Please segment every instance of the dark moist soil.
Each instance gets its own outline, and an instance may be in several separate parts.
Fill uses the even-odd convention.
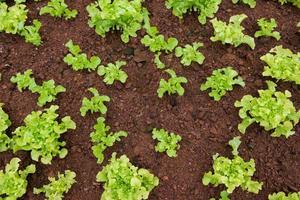
[[[77,130],[69,132],[63,136],[69,150],[68,156],[64,159],[54,159],[51,166],[36,163],[38,172],[28,178],[29,182],[28,193],[21,199],[28,200],[44,199],[42,195],[33,195],[32,191],[33,187],[39,187],[48,182],[46,176],[54,176],[57,172],[72,168],[77,174],[77,183],[65,197],[66,200],[98,200],[103,190],[102,185],[96,182],[95,176],[107,162],[112,152],[126,154],[134,165],[148,169],[160,178],[160,184],[150,194],[149,200],[206,200],[212,197],[218,197],[223,187],[205,187],[201,180],[204,173],[212,169],[212,156],[216,153],[230,157],[230,148],[226,145],[233,136],[240,135],[237,129],[239,121],[238,112],[233,103],[247,94],[257,95],[257,90],[265,88],[265,78],[261,76],[264,64],[259,58],[276,45],[280,44],[296,52],[300,52],[300,36],[297,32],[296,22],[300,21],[300,10],[289,5],[281,6],[278,2],[258,0],[255,10],[243,5],[233,5],[229,0],[223,1],[217,14],[217,18],[228,21],[231,15],[244,13],[249,16],[243,23],[246,33],[253,35],[257,29],[256,20],[262,17],[275,18],[279,25],[278,30],[282,35],[282,39],[278,42],[271,38],[256,39],[256,47],[253,52],[248,46],[233,47],[210,42],[209,38],[213,32],[211,24],[200,25],[195,14],[186,16],[182,22],[164,7],[164,0],[148,0],[145,5],[152,15],[152,24],[158,26],[160,32],[167,36],[174,36],[179,39],[181,45],[201,40],[206,47],[200,50],[205,54],[206,59],[203,65],[194,64],[190,67],[182,67],[178,59],[171,55],[163,57],[164,61],[180,75],[185,76],[189,82],[184,86],[186,91],[183,97],[173,96],[159,99],[156,92],[160,78],[167,76],[157,69],[152,62],[153,56],[139,41],[143,32],[126,45],[122,43],[118,33],[108,33],[105,39],[97,35],[87,24],[88,16],[85,8],[92,0],[67,1],[68,4],[79,11],[78,17],[73,21],[66,21],[45,15],[40,17],[37,12],[47,1],[39,2],[28,1],[29,15],[29,23],[35,18],[41,19],[43,25],[41,31],[43,43],[39,49],[27,43],[18,36],[0,33],[0,72],[2,76],[0,87],[0,102],[5,103],[4,109],[9,115],[13,123],[10,131],[21,125],[25,117],[32,111],[42,109],[37,106],[37,96],[28,91],[21,92],[8,80],[15,74],[31,68],[38,82],[51,79],[66,87],[67,91],[59,96],[55,103],[60,106],[59,112],[61,116],[70,115],[77,125]],[[265,200],[270,193],[281,191],[292,192],[300,191],[300,125],[295,126],[296,134],[288,139],[280,138],[272,138],[270,134],[257,125],[252,125],[243,136],[240,153],[246,160],[255,159],[257,169],[254,178],[264,183],[262,191],[257,195],[237,189],[231,196],[233,200]],[[98,116],[89,114],[84,119],[79,112],[82,98],[90,95],[87,89],[94,86],[102,93],[111,97],[106,118],[107,124],[114,130],[126,130],[130,135],[105,152],[106,159],[103,165],[98,165],[90,150],[91,146],[89,135]],[[62,61],[67,52],[64,44],[70,39],[79,44],[88,55],[99,55],[104,63],[125,59],[129,64],[123,69],[128,73],[129,77],[125,85],[117,83],[107,87],[96,73],[75,72]],[[237,87],[218,102],[213,101],[206,92],[200,92],[199,86],[214,69],[223,67],[231,65],[239,72],[246,82],[246,88]],[[151,138],[150,130],[154,127],[163,128],[180,134],[183,138],[177,158],[172,159],[163,154],[155,153],[154,148],[155,143]],[[291,91],[296,108],[300,109],[300,88],[294,84],[279,82],[279,90],[283,91],[287,89]],[[0,169],[14,156],[19,156],[22,160],[22,164],[26,165],[32,162],[28,152],[19,152],[15,155],[3,152],[0,157]]]

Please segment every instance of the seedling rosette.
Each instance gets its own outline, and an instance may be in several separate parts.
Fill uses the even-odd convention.
[[[192,62],[197,62],[195,63],[201,64],[203,63],[205,59],[204,55],[200,52],[199,53],[198,48],[203,47],[203,43],[198,42],[194,42],[192,45],[188,44],[183,47],[178,47],[175,49],[175,53],[176,57],[180,57],[181,59],[181,64],[183,64],[185,66],[190,66]]]

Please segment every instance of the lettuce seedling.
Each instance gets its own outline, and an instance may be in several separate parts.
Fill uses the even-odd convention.
[[[278,0],[282,5],[287,3],[291,3],[292,5],[298,7],[296,8],[300,8],[300,1],[298,0]]]
[[[86,54],[85,53],[81,53],[81,50],[79,45],[75,45],[72,40],[69,40],[66,44],[65,46],[67,47],[70,53],[65,56],[64,58],[64,62],[68,64],[68,65],[72,67],[72,69],[76,71],[85,69],[89,71],[93,71],[97,69],[97,68],[101,63],[101,59],[97,56],[92,56],[89,61]]]
[[[211,98],[212,96],[215,101],[219,101],[226,93],[228,91],[232,91],[234,85],[239,85],[243,87],[245,86],[245,82],[243,81],[242,77],[238,76],[238,73],[231,67],[225,67],[227,68],[223,68],[214,70],[211,76],[207,78],[207,81],[201,85],[200,90],[203,91],[208,89],[211,88],[211,93],[210,91],[209,95]]]
[[[203,47],[203,43],[195,42],[192,45],[188,44],[183,48],[182,47],[178,47],[175,49],[175,53],[176,57],[181,57],[181,63],[185,66],[190,66],[192,62],[197,62],[198,64],[202,64],[205,59],[204,55],[200,52],[199,53],[198,48]]]
[[[166,130],[162,129],[157,130],[159,129],[154,128],[152,132],[152,137],[153,139],[158,140],[158,142],[155,147],[155,151],[158,152],[163,153],[161,152],[166,152],[169,157],[177,157],[177,150],[179,150],[180,146],[178,143],[182,140],[181,136],[174,133],[168,133]]]
[[[49,14],[53,17],[60,17],[58,18],[64,17],[66,20],[74,18],[77,16],[78,12],[76,9],[72,10],[68,9],[68,5],[66,4],[64,0],[50,0],[47,5],[41,8],[39,13],[40,15]]]
[[[241,1],[241,2],[250,6],[250,8],[255,8],[256,4],[256,0],[232,0],[233,3],[236,4]]]
[[[13,132],[12,143],[12,148],[14,152],[21,150],[30,151],[32,160],[39,161],[40,157],[43,164],[51,164],[52,158],[59,155],[59,158],[63,158],[67,155],[68,151],[66,148],[62,148],[66,145],[66,142],[61,142],[59,137],[70,129],[75,129],[76,125],[69,116],[62,118],[60,123],[56,120],[59,115],[55,113],[59,107],[57,106],[52,106],[42,112],[43,111],[34,111],[30,114],[24,119],[25,125],[19,127]]]
[[[284,93],[276,91],[276,84],[271,81],[267,81],[268,89],[264,90],[258,90],[259,97],[253,97],[250,95],[245,95],[241,100],[235,102],[235,107],[240,108],[239,115],[243,121],[238,125],[238,128],[241,133],[245,133],[248,126],[255,122],[260,124],[266,131],[275,130],[270,136],[277,137],[284,136],[287,138],[295,133],[292,129],[299,122],[300,116],[300,110],[297,113],[292,101],[290,100],[291,94],[287,89]]]
[[[106,36],[104,35],[112,29],[115,30],[119,30],[122,32],[121,36],[122,42],[129,43],[129,37],[135,37],[137,36],[136,32],[142,28],[143,18],[144,20],[144,14],[146,9],[142,7],[143,0],[130,0],[132,1],[126,0],[97,0],[96,2],[91,4],[87,6],[87,10],[89,14],[90,19],[89,19],[88,23],[91,28],[95,28],[96,33],[104,38]]]
[[[176,73],[172,69],[168,69],[164,71],[166,72],[172,77],[167,80],[162,79],[160,80],[159,87],[157,91],[159,99],[160,98],[162,98],[165,92],[166,93],[167,91],[168,95],[176,94],[176,93],[180,96],[182,96],[183,95],[185,90],[184,89],[181,85],[183,83],[187,83],[187,79],[184,77],[177,77]]]
[[[35,165],[32,164],[27,166],[24,170],[19,170],[19,165],[20,159],[18,158],[14,158],[5,166],[5,170],[0,170],[0,199],[7,200],[16,200],[20,198],[25,194],[27,189],[28,181],[26,180],[28,175],[31,174],[35,173],[36,169]]]
[[[268,198],[268,200],[299,200],[300,198],[300,192],[296,192],[287,194],[287,195],[283,192],[277,192],[279,193],[274,193],[269,195]]]
[[[100,95],[96,88],[89,88],[88,91],[90,91],[94,96],[90,99],[89,99],[85,97],[83,98],[82,105],[80,109],[81,116],[83,116],[84,117],[89,110],[92,113],[96,112],[100,112],[102,114],[106,114],[107,110],[107,108],[105,104],[103,103],[111,101],[110,100],[110,98],[108,96],[104,95]]]
[[[74,183],[76,183],[75,176],[76,178],[76,173],[72,171],[68,170],[67,170],[62,174],[58,173],[58,178],[56,181],[55,177],[48,177],[48,180],[51,182],[47,185],[42,186],[44,187],[38,188],[34,188],[34,189],[33,193],[36,194],[44,193],[46,198],[49,200],[62,200],[64,196],[64,193],[67,193],[71,188]]]
[[[160,52],[158,53],[157,53],[153,56],[156,56],[154,58],[154,62],[157,68],[160,69],[164,69],[165,67],[165,65],[160,59],[161,52]]]
[[[5,104],[0,103],[0,152],[3,152],[9,149],[10,147],[11,140],[10,139],[6,134],[6,130],[11,126],[11,122],[9,118],[8,114],[5,113],[2,107]]]
[[[104,82],[109,85],[113,84],[115,80],[122,82],[120,83],[125,83],[128,77],[127,73],[122,70],[121,71],[121,67],[127,64],[125,61],[116,61],[116,63],[110,63],[106,66],[103,65],[99,66],[97,74],[104,77]]]
[[[244,14],[239,14],[241,15],[237,15],[231,16],[228,24],[225,23],[227,22],[220,21],[215,18],[209,22],[213,23],[212,24],[214,29],[214,36],[210,38],[212,42],[221,41],[223,45],[224,44],[229,44],[233,45],[237,47],[244,43],[248,45],[253,49],[255,48],[255,43],[253,38],[243,33],[244,27],[241,26],[241,22],[248,17]]]
[[[24,26],[24,28],[20,33],[20,35],[24,37],[26,42],[29,43],[30,43],[36,46],[40,46],[41,44],[41,37],[39,33],[39,31],[41,27],[41,22],[37,20],[33,20],[33,24],[29,26]]]
[[[211,18],[215,16],[213,15],[218,12],[219,6],[222,1],[220,0],[167,0],[166,2],[166,6],[168,9],[172,9],[172,14],[182,19],[183,15],[190,11],[194,11],[198,13],[199,14],[198,19],[198,20],[201,24],[205,24],[207,18]]]
[[[277,24],[274,18],[272,18],[269,20],[268,20],[264,18],[260,18],[257,22],[260,28],[260,30],[255,32],[255,35],[254,35],[256,38],[264,36],[267,37],[274,37],[277,41],[280,40],[281,36],[279,32],[274,30],[277,26]]]
[[[276,47],[270,50],[270,52],[260,58],[263,61],[268,65],[264,67],[263,77],[264,76],[270,76],[278,80],[289,81],[293,81],[297,84],[300,84],[300,53],[294,54],[291,50],[283,48],[282,46],[276,46]]]
[[[251,180],[256,170],[255,167],[255,163],[253,159],[247,162],[237,154],[239,153],[237,150],[240,144],[241,144],[240,137],[235,137],[229,143],[233,150],[233,160],[226,157],[220,156],[216,153],[213,157],[213,171],[210,171],[204,174],[202,181],[205,186],[211,184],[215,187],[224,184],[226,188],[222,195],[226,197],[225,199],[229,199],[227,194],[231,194],[236,188],[241,187],[242,189],[252,193],[258,194],[258,193],[262,188],[263,183],[261,182]]]
[[[97,159],[97,163],[101,164],[103,162],[104,158],[104,154],[103,152],[109,147],[113,146],[116,141],[120,141],[122,136],[123,137],[127,137],[128,133],[124,131],[119,131],[114,133],[112,132],[109,133],[110,127],[105,125],[105,120],[102,116],[97,119],[97,123],[94,126],[94,130],[95,131],[90,134],[91,140],[93,144],[92,149],[94,155]]]
[[[148,171],[148,170],[141,168],[140,169],[131,164],[129,160],[126,155],[122,155],[120,158],[116,158],[116,153],[113,153],[109,164],[104,167],[97,175],[97,182],[104,182],[104,191],[102,194],[101,199],[126,200],[137,200],[148,199],[149,194],[153,188],[159,184],[159,179]]]
[[[43,85],[37,85],[34,78],[30,76],[33,74],[31,69],[24,71],[24,74],[18,73],[17,74],[17,75],[12,77],[11,80],[12,83],[16,83],[19,91],[22,92],[23,89],[27,89],[28,88],[31,92],[40,94],[39,95],[38,102],[37,104],[42,107],[42,106],[46,105],[46,103],[55,101],[58,94],[66,91],[66,89],[62,86],[61,85],[55,86],[55,84],[54,80],[51,80],[45,81],[41,84]]]

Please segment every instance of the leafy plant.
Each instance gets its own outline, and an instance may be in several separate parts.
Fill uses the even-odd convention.
[[[56,96],[60,93],[64,92],[67,90],[62,86],[61,85],[55,86],[54,80],[52,80],[44,81],[41,86],[37,85],[34,78],[31,77],[32,73],[33,74],[31,69],[27,70],[23,73],[24,74],[18,73],[10,79],[12,83],[16,83],[19,91],[22,92],[23,89],[27,89],[28,88],[31,92],[40,94],[39,95],[38,102],[37,104],[42,107],[43,106],[47,103],[56,100]]]
[[[259,97],[253,97],[250,95],[245,95],[241,101],[236,101],[235,106],[240,108],[239,115],[243,120],[238,126],[238,128],[241,133],[245,133],[248,126],[255,122],[260,124],[267,131],[275,129],[271,136],[276,137],[284,136],[287,138],[294,134],[293,127],[295,125],[299,122],[300,116],[300,111],[296,112],[296,110],[292,102],[289,98],[291,97],[291,93],[287,89],[284,93],[276,91],[276,84],[271,81],[267,81],[268,89],[264,90],[258,90]]]
[[[120,141],[122,136],[123,137],[127,137],[128,133],[124,131],[119,131],[114,133],[112,132],[108,133],[110,129],[110,127],[105,125],[105,119],[102,117],[98,117],[96,125],[95,123],[94,129],[95,131],[90,134],[91,140],[93,144],[92,149],[94,155],[97,159],[97,161],[100,165],[103,162],[104,158],[104,152],[106,148],[113,146],[116,141]]]
[[[265,66],[264,69],[263,76],[272,76],[270,77],[275,78],[278,80],[289,81],[293,81],[297,84],[300,84],[300,53],[294,54],[291,50],[287,49],[285,49],[281,46],[276,46],[276,47],[270,50],[270,52],[260,58],[261,60],[265,62],[269,66]]]
[[[116,158],[116,153],[113,153],[109,164],[104,167],[97,175],[97,182],[104,182],[104,191],[102,195],[101,199],[125,200],[137,200],[148,199],[149,194],[153,188],[159,184],[159,179],[148,171],[148,170],[141,168],[140,169],[131,164],[129,160],[126,155],[122,155],[120,158]]]
[[[291,3],[292,5],[298,7],[296,8],[300,8],[300,1],[298,0],[278,0],[282,5],[287,3]]]
[[[23,170],[19,170],[19,165],[20,159],[18,158],[14,158],[5,166],[5,170],[0,170],[0,198],[4,200],[16,200],[24,195],[26,192],[27,187],[28,183],[26,179],[29,174],[33,174],[36,170],[35,165],[32,164],[28,166]]]
[[[255,35],[253,35],[257,38],[258,37],[266,36],[273,37],[278,41],[281,37],[280,33],[278,31],[274,31],[274,30],[277,26],[277,24],[274,18],[272,18],[269,20],[268,20],[264,18],[260,18],[257,22],[260,28],[260,30],[255,32]]]
[[[213,15],[218,11],[221,0],[167,0],[166,2],[166,6],[168,9],[172,9],[173,14],[181,19],[183,18],[183,15],[190,11],[194,11],[198,13],[199,14],[198,19],[198,20],[201,24],[205,24],[207,18],[211,18],[215,16]]]
[[[251,9],[252,8],[255,8],[256,4],[256,0],[232,0],[233,3],[236,4],[240,1],[245,4],[249,5]]]
[[[175,94],[177,93],[180,97],[181,96],[184,94],[184,88],[180,85],[183,83],[187,83],[187,79],[184,77],[177,77],[176,73],[171,69],[166,69],[168,70],[164,70],[172,77],[167,80],[162,79],[160,80],[159,87],[157,91],[159,99],[160,98],[162,98],[165,92],[166,93],[167,91],[168,95]]]
[[[68,5],[66,4],[64,0],[50,0],[47,5],[41,8],[40,11],[40,15],[47,14],[49,14],[54,17],[60,17],[58,18],[64,17],[66,20],[74,18],[77,16],[78,12],[76,9],[72,10],[68,9]]]
[[[162,129],[157,130],[159,129],[154,128],[152,132],[152,138],[159,141],[155,147],[155,151],[158,152],[166,152],[169,157],[176,157],[177,155],[177,150],[179,150],[180,146],[178,143],[179,142],[182,140],[181,136],[176,134],[172,133],[169,134],[166,130]]]
[[[101,59],[97,56],[92,56],[89,61],[86,54],[85,53],[81,53],[81,50],[79,45],[75,45],[72,40],[69,40],[66,44],[65,46],[67,47],[70,53],[65,56],[64,58],[64,62],[68,64],[68,65],[72,67],[72,69],[76,71],[86,69],[89,71],[96,70],[96,69],[101,63]]]
[[[116,79],[122,83],[125,83],[128,77],[127,73],[122,70],[121,71],[121,67],[127,64],[125,61],[116,61],[116,63],[110,63],[106,66],[103,65],[99,66],[98,71],[98,75],[103,76],[104,76],[104,82],[109,85],[113,84]]]
[[[67,193],[71,188],[74,183],[76,183],[75,176],[76,178],[76,173],[72,171],[68,170],[67,170],[62,174],[58,173],[58,178],[56,181],[55,177],[50,177],[47,179],[51,182],[47,185],[45,185],[41,188],[34,188],[34,194],[36,194],[45,193],[45,197],[49,200],[62,200],[64,196],[64,193]]]
[[[190,66],[192,62],[197,62],[198,64],[202,64],[205,59],[204,55],[200,52],[199,53],[198,48],[203,47],[203,43],[195,42],[192,45],[188,44],[183,48],[181,47],[177,47],[175,51],[176,58],[177,57],[181,57],[181,63],[185,66]]]
[[[91,113],[98,112],[99,112],[102,114],[106,114],[107,110],[107,108],[104,103],[110,101],[110,99],[108,96],[104,95],[100,95],[96,88],[89,88],[88,91],[89,91],[94,95],[90,100],[87,98],[85,96],[82,102],[82,105],[80,109],[81,116],[83,116],[84,117],[88,111],[91,111]]]
[[[226,188],[222,195],[226,197],[234,191],[237,187],[241,187],[242,189],[252,193],[258,194],[258,193],[262,188],[263,183],[257,181],[253,181],[252,178],[256,170],[255,167],[255,163],[253,159],[250,159],[250,161],[246,162],[239,156],[237,150],[241,142],[239,137],[235,137],[229,143],[233,150],[233,154],[234,156],[232,160],[226,157],[220,156],[216,153],[213,157],[214,162],[213,165],[213,171],[210,171],[204,174],[202,181],[205,186],[211,184],[215,187],[219,185],[224,184]]]
[[[214,36],[210,38],[212,42],[221,41],[223,45],[224,44],[229,44],[233,45],[237,47],[243,43],[249,45],[254,50],[255,46],[254,38],[251,37],[243,34],[244,27],[241,26],[241,22],[248,17],[244,14],[239,14],[241,15],[237,15],[231,16],[228,24],[225,23],[227,22],[220,21],[215,18],[209,22],[213,23],[212,24],[214,29]]]
[[[6,135],[6,131],[9,127],[11,124],[11,122],[9,118],[8,114],[5,113],[2,107],[5,104],[0,103],[0,152],[3,152],[9,149],[10,145],[10,138]]]
[[[61,135],[66,132],[70,129],[75,129],[76,125],[69,116],[67,116],[61,119],[61,123],[55,120],[59,115],[55,113],[59,107],[57,106],[53,106],[43,111],[34,111],[30,114],[24,119],[25,125],[18,127],[13,133],[12,143],[12,148],[14,152],[21,150],[27,151],[31,151],[31,158],[35,161],[39,161],[40,157],[43,164],[50,164],[54,156],[59,156],[59,158],[63,158],[67,155],[68,151],[66,148],[62,148],[66,145],[66,142],[59,141]]]
[[[275,193],[271,194],[268,196],[268,200],[299,200],[300,198],[300,192],[296,192],[287,194],[287,195],[283,192],[278,192],[280,193]]]
[[[160,57],[161,53],[160,52],[154,55],[155,57],[154,58],[154,62],[158,69],[164,69],[165,68],[165,64],[160,60]]]
[[[245,86],[245,84],[242,78],[243,77],[238,76],[238,73],[231,67],[227,67],[225,68],[217,69],[213,71],[212,76],[208,77],[206,82],[205,83],[201,85],[200,90],[203,91],[208,89],[211,88],[211,93],[210,91],[209,96],[213,97],[215,101],[219,101],[226,93],[228,91],[232,91],[234,85],[239,85],[243,87]]]
[[[114,29],[122,31],[121,38],[123,42],[128,43],[129,41],[129,37],[135,37],[137,36],[136,32],[141,29],[144,17],[143,16],[146,11],[142,6],[143,0],[130,0],[132,1],[126,0],[97,0],[96,2],[91,4],[87,6],[87,10],[89,14],[90,19],[89,19],[88,23],[91,28],[95,28],[96,33],[104,38],[106,33],[110,31],[110,29]]]
[[[4,3],[0,1],[0,32],[3,32],[13,34],[17,34],[21,36],[25,37],[26,42],[28,42],[38,46],[41,44],[41,38],[39,34],[39,30],[41,26],[41,24],[38,20],[34,20],[32,25],[25,26],[25,23],[27,19],[27,15],[28,11],[26,8],[26,5],[22,4],[24,2],[22,1],[16,1],[16,5],[8,6],[5,1]]]

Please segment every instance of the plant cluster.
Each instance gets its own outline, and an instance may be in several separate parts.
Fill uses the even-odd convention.
[[[101,63],[101,59],[97,56],[92,56],[89,60],[84,52],[83,54],[82,51],[79,45],[75,45],[72,40],[69,40],[66,44],[65,46],[67,47],[70,53],[65,56],[64,58],[64,62],[70,66],[71,66],[73,70],[77,71],[85,69],[89,71],[93,71],[97,69],[97,68]]]
[[[211,76],[207,78],[207,81],[203,84],[201,85],[200,90],[202,91],[206,90],[210,88],[212,90],[209,94],[209,96],[213,97],[215,101],[219,101],[226,93],[228,91],[232,91],[234,85],[239,85],[243,87],[245,86],[245,82],[243,81],[242,77],[238,76],[238,73],[231,67],[225,67],[227,68],[223,68],[214,70]]]
[[[187,83],[187,79],[184,77],[177,77],[176,72],[171,69],[166,69],[168,70],[164,70],[172,77],[167,80],[167,81],[163,79],[160,80],[159,87],[157,91],[159,99],[160,98],[162,98],[165,92],[166,93],[167,91],[168,95],[176,94],[176,93],[180,96],[182,96],[183,95],[185,90],[184,89],[181,85],[183,83]]]
[[[96,33],[104,38],[106,33],[113,29],[122,31],[121,38],[123,42],[128,43],[129,41],[129,37],[135,37],[137,36],[136,32],[142,28],[143,18],[144,20],[144,14],[146,9],[142,7],[143,0],[97,0],[96,2],[91,4],[87,6],[87,10],[89,14],[90,19],[89,19],[88,23],[91,28],[95,28]]]
[[[125,83],[128,77],[127,73],[122,70],[121,67],[127,64],[125,61],[116,61],[116,63],[110,63],[106,66],[103,65],[99,66],[97,74],[104,77],[104,82],[109,85],[113,84],[115,80],[122,82],[120,83]]]
[[[265,66],[264,69],[263,76],[270,76],[278,80],[289,81],[293,81],[297,84],[300,84],[300,53],[294,54],[291,50],[283,48],[282,46],[276,46],[276,47],[270,50],[270,52],[260,58],[264,62],[269,66]]]
[[[6,130],[10,127],[11,123],[11,122],[8,115],[5,113],[2,107],[3,105],[4,104],[0,103],[0,152],[3,152],[9,149],[10,145],[10,139],[6,134]]]
[[[166,2],[166,6],[168,9],[172,9],[172,14],[182,19],[183,15],[190,11],[194,11],[198,13],[199,14],[198,19],[198,20],[201,24],[205,24],[207,18],[211,18],[215,16],[213,15],[218,11],[220,3],[223,2],[220,0],[167,0]]]
[[[236,4],[241,1],[241,2],[250,6],[250,8],[255,8],[256,4],[256,0],[232,0],[233,3]]]
[[[47,5],[41,8],[40,11],[40,15],[47,14],[49,14],[54,17],[60,17],[58,18],[64,17],[66,20],[74,18],[77,16],[78,12],[76,9],[72,10],[68,9],[68,5],[66,4],[64,0],[50,0]]]
[[[39,95],[38,102],[37,104],[42,107],[42,105],[43,107],[46,103],[55,101],[58,94],[66,91],[66,89],[62,86],[61,85],[55,86],[55,84],[54,80],[43,81],[42,85],[37,85],[34,78],[31,77],[32,73],[33,74],[31,69],[27,70],[22,74],[17,72],[16,76],[11,77],[11,82],[17,84],[18,89],[21,93],[23,90],[28,88],[31,92],[40,94]]]
[[[49,200],[62,200],[64,196],[64,193],[67,193],[71,188],[74,183],[76,183],[75,176],[76,178],[76,173],[72,171],[68,170],[67,170],[62,174],[58,173],[58,178],[56,181],[55,177],[48,177],[48,180],[51,182],[47,185],[42,186],[44,187],[38,188],[34,188],[34,194],[37,194],[44,193],[46,198]]]
[[[232,152],[234,156],[232,160],[226,157],[220,156],[216,153],[213,157],[213,171],[205,173],[202,179],[203,184],[207,186],[207,185],[211,184],[216,187],[217,186],[223,184],[225,185],[226,189],[222,194],[224,197],[221,199],[228,199],[228,194],[231,194],[237,187],[241,187],[242,189],[247,191],[253,193],[257,194],[262,188],[263,183],[257,181],[253,181],[252,178],[256,170],[255,167],[255,163],[253,159],[247,162],[242,158],[238,155],[238,148],[241,142],[239,137],[236,137],[228,143],[233,148]]]
[[[200,52],[199,53],[198,48],[203,47],[203,43],[198,42],[194,42],[192,45],[188,44],[183,47],[185,48],[179,47],[178,46],[175,50],[175,53],[176,57],[181,57],[181,63],[185,66],[190,66],[192,62],[198,62],[196,63],[201,64],[203,63],[205,59],[204,55]]]
[[[266,18],[262,18],[257,21],[257,22],[260,28],[260,30],[255,32],[255,35],[254,35],[256,38],[264,36],[267,37],[274,37],[277,41],[280,40],[281,36],[279,32],[274,30],[277,26],[277,24],[274,18],[269,19],[271,20],[264,19]]]
[[[133,200],[137,200],[148,199],[149,194],[153,188],[159,184],[159,179],[148,171],[148,170],[141,168],[140,169],[131,164],[129,160],[126,155],[122,155],[120,158],[116,158],[116,153],[113,153],[109,164],[104,167],[97,175],[97,182],[104,182],[104,191],[102,194],[101,199],[126,200],[124,199]]]
[[[96,112],[100,112],[102,114],[106,114],[107,110],[107,108],[105,104],[105,102],[109,102],[110,100],[110,98],[108,96],[104,95],[100,95],[96,88],[89,88],[88,91],[90,91],[94,96],[90,99],[89,99],[85,97],[83,98],[82,105],[80,109],[81,116],[83,116],[84,117],[89,110],[92,113]]]
[[[0,2],[0,32],[3,32],[13,34],[17,34],[25,38],[25,41],[33,44],[34,45],[39,46],[41,43],[41,38],[39,32],[41,25],[40,21],[36,20],[33,20],[33,24],[25,26],[25,23],[27,19],[27,15],[28,11],[25,4],[22,3],[25,1],[16,1],[15,5],[9,6],[4,2]]]
[[[296,192],[287,194],[287,195],[283,192],[278,192],[280,193],[275,193],[271,194],[268,196],[268,200],[299,200],[300,198],[300,192]]]
[[[241,100],[235,102],[235,106],[240,108],[239,115],[243,121],[238,125],[238,128],[241,133],[245,133],[248,126],[255,122],[260,124],[267,131],[275,129],[271,136],[276,137],[284,136],[287,138],[295,133],[292,129],[299,122],[300,116],[300,111],[297,112],[294,106],[292,101],[290,100],[291,94],[287,89],[284,93],[276,91],[276,84],[271,81],[267,81],[268,89],[264,90],[258,90],[259,97],[254,97],[250,95],[245,95]]]
[[[75,129],[76,125],[69,116],[62,118],[60,123],[56,120],[59,115],[55,113],[59,107],[57,106],[53,106],[43,111],[34,111],[30,114],[24,119],[25,125],[19,127],[13,132],[12,143],[12,148],[14,152],[21,150],[30,151],[32,160],[39,161],[40,157],[43,164],[51,164],[52,158],[59,155],[59,158],[63,158],[67,155],[68,151],[66,148],[62,148],[66,145],[66,142],[60,140],[60,136],[64,133],[71,129]]]
[[[112,132],[109,133],[110,127],[105,125],[105,120],[102,116],[97,119],[97,123],[94,126],[94,130],[95,131],[90,134],[91,140],[93,144],[92,149],[94,155],[97,159],[97,163],[101,164],[103,162],[104,158],[104,153],[103,153],[106,149],[107,148],[113,146],[116,141],[120,141],[122,136],[123,137],[127,137],[128,133],[124,131],[119,131],[114,133]]]
[[[214,30],[214,36],[210,38],[212,42],[221,41],[223,45],[224,44],[229,44],[233,45],[237,47],[243,43],[249,45],[254,50],[255,46],[254,38],[243,33],[244,27],[241,26],[242,21],[248,17],[244,14],[239,14],[241,15],[235,15],[230,17],[229,22],[227,25],[226,22],[220,21],[215,18],[210,22],[212,23]]]
[[[180,146],[178,143],[182,140],[181,136],[173,133],[168,133],[166,130],[162,129],[157,130],[159,129],[154,128],[152,132],[152,137],[153,139],[158,140],[158,142],[155,147],[155,151],[158,152],[163,153],[161,152],[166,152],[169,157],[176,157],[177,155],[177,150],[179,150]]]
[[[7,200],[16,200],[24,195],[26,192],[28,181],[26,180],[28,175],[31,174],[35,173],[36,169],[35,165],[32,164],[28,166],[23,170],[19,170],[19,165],[20,159],[18,158],[14,158],[5,166],[5,170],[0,170],[0,199]]]

